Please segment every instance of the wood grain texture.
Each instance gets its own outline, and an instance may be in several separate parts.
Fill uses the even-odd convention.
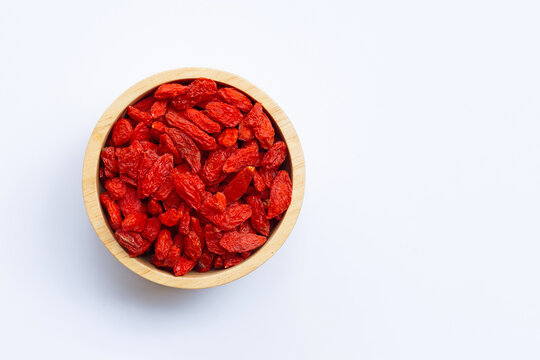
[[[191,289],[212,287],[233,281],[253,271],[271,257],[283,244],[291,232],[297,220],[302,204],[305,185],[305,167],[303,153],[299,139],[293,126],[284,112],[268,95],[252,84],[236,75],[215,69],[192,67],[162,72],[149,77],[132,86],[116,99],[105,112],[99,120],[90,138],[84,159],[82,184],[84,201],[89,218],[98,236],[113,255],[128,268],[137,274],[151,281],[166,286]],[[98,177],[100,154],[113,124],[124,112],[127,106],[134,103],[160,84],[175,81],[198,78],[205,77],[235,87],[261,103],[278,127],[289,149],[293,191],[291,205],[264,245],[239,265],[226,269],[214,270],[204,273],[191,272],[181,277],[177,277],[166,271],[156,268],[144,258],[130,258],[116,240],[99,202],[99,195],[102,190]]]

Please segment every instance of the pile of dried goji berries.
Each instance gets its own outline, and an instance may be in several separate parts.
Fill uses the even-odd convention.
[[[187,84],[170,83],[159,86],[153,93],[128,108],[125,116],[117,121],[113,127],[106,146],[102,151],[99,177],[105,189],[100,198],[119,243],[131,256],[150,255],[150,261],[157,267],[171,270],[178,277],[193,269],[200,272],[234,266],[250,256],[251,252],[264,244],[272,229],[291,203],[292,185],[288,172],[280,169],[286,160],[288,152],[285,143],[277,138],[272,123],[259,102],[254,104],[249,98],[235,88],[218,86],[213,80],[199,78]]]

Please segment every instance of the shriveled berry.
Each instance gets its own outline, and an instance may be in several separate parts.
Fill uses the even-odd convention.
[[[141,232],[145,229],[147,219],[147,215],[143,213],[134,213],[127,216],[126,216],[124,220],[122,222],[122,229],[125,231],[131,231],[140,233]]]
[[[143,238],[152,243],[153,243],[161,229],[161,224],[158,218],[148,218],[144,229],[141,234]]]
[[[170,227],[177,225],[180,218],[181,214],[177,209],[171,208],[158,216],[160,222],[164,225]]]
[[[188,119],[198,126],[202,130],[209,133],[216,133],[221,131],[221,127],[219,123],[215,122],[208,117],[202,112],[195,109],[186,109],[184,113]]]
[[[120,118],[114,125],[112,129],[111,137],[111,141],[114,146],[120,146],[125,144],[129,142],[132,136],[133,132],[133,128],[130,122],[124,118]]]
[[[198,78],[189,84],[187,90],[182,94],[174,98],[171,103],[178,110],[184,110],[192,107],[198,103],[207,99],[213,96],[217,91],[217,87],[216,83],[212,80],[204,78]]]
[[[224,260],[224,268],[226,269],[234,266],[239,264],[244,261],[244,258],[241,256],[237,255],[235,256]]]
[[[275,169],[279,167],[285,161],[287,154],[287,149],[286,144],[282,141],[278,141],[273,144],[271,148],[267,151],[263,158],[261,162],[261,166],[263,166],[267,168],[271,168]]]
[[[122,219],[119,206],[114,201],[107,192],[103,192],[100,196],[100,200],[103,205],[109,214],[110,224],[113,229],[117,229],[121,227]]]
[[[255,136],[258,140],[264,149],[269,149],[273,145],[275,132],[271,122],[264,112],[261,103],[257,102],[253,107],[250,112],[246,115],[245,120],[245,124],[253,129]]]
[[[165,114],[167,110],[168,101],[166,100],[157,100],[152,106],[150,112],[151,115],[153,119],[157,119],[165,115]]]
[[[186,256],[194,260],[196,260],[201,256],[202,252],[202,244],[200,239],[198,235],[193,231],[189,231],[189,232],[184,239],[184,247],[183,251]]]
[[[250,147],[246,148],[242,148],[235,150],[233,154],[224,162],[223,167],[223,172],[227,173],[231,173],[236,172],[246,166],[254,166],[258,160],[259,156],[258,149],[254,147]]]
[[[283,213],[289,207],[292,197],[292,183],[288,173],[284,170],[280,170],[276,176],[273,181],[270,192],[270,201],[267,215],[268,219],[272,219]]]
[[[219,144],[228,147],[232,146],[236,144],[238,139],[238,130],[235,128],[227,128],[219,135],[217,140]]]
[[[122,230],[118,230],[115,234],[118,242],[128,253],[129,257],[136,257],[141,255],[149,249],[151,243],[143,239],[139,233],[126,231]]]
[[[266,238],[267,237],[249,233],[241,233],[236,231],[232,231],[224,234],[220,241],[220,245],[225,249],[230,252],[242,252],[254,250],[262,245],[266,242]]]
[[[227,127],[233,127],[238,125],[243,118],[242,113],[234,106],[221,102],[212,102],[206,105],[206,110],[209,116],[214,120],[222,124]]]
[[[180,276],[184,275],[188,272],[194,268],[197,263],[195,260],[193,260],[186,256],[183,255],[178,258],[173,270],[175,276]]]
[[[249,98],[243,94],[239,91],[233,88],[227,87],[228,88],[223,88],[218,91],[218,93],[223,99],[227,103],[236,107],[241,111],[245,113],[250,111],[252,104]]]
[[[150,139],[150,130],[147,125],[141,122],[136,125],[133,131],[133,133],[131,138],[131,142],[132,144],[135,140],[140,141],[149,141]]]
[[[140,110],[135,107],[131,106],[128,106],[127,113],[130,118],[138,122],[142,122],[149,126],[151,125],[153,119],[152,116],[149,112],[143,111]]]
[[[107,179],[105,183],[105,188],[113,200],[118,200],[125,196],[126,190],[127,190],[126,185],[120,178],[114,177],[116,178]]]
[[[250,220],[253,227],[258,233],[265,236],[269,235],[270,228],[270,224],[268,218],[267,220],[265,209],[262,201],[259,197],[253,196],[247,196],[246,199],[246,203],[251,207],[252,213]]]
[[[102,150],[101,154],[101,158],[104,164],[105,168],[106,169],[107,169],[113,173],[118,173],[118,164],[114,147],[107,147]]]
[[[173,243],[170,231],[166,229],[164,229],[159,232],[155,245],[155,254],[158,260],[162,260],[166,259],[173,244]]]
[[[255,170],[254,166],[247,166],[239,172],[236,175],[225,188],[223,192],[226,198],[229,203],[236,201],[242,197],[246,191],[253,177]]]
[[[195,143],[199,146],[201,150],[213,150],[217,148],[217,144],[215,139],[211,136],[202,130],[196,125],[190,121],[183,117],[177,112],[173,111],[168,111],[165,117],[169,126],[177,128],[183,131],[192,138]]]
[[[166,84],[160,85],[154,94],[154,98],[159,100],[170,99],[177,97],[185,93],[188,89],[188,87],[183,85],[174,83],[169,83],[171,84]]]

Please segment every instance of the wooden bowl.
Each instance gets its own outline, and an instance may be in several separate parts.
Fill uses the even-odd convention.
[[[123,264],[133,272],[153,282],[167,286],[181,288],[205,288],[225,284],[250,273],[271,257],[283,244],[294,227],[302,205],[305,181],[305,171],[303,154],[300,142],[293,126],[284,112],[271,98],[258,88],[247,81],[233,74],[215,69],[193,67],[167,71],[156,74],[141,81],[129,88],[112,103],[102,116],[95,127],[87,146],[83,167],[83,196],[89,218],[98,236],[113,255]],[[288,146],[289,158],[285,168],[290,171],[293,187],[292,200],[290,206],[279,223],[275,226],[266,243],[243,262],[228,269],[212,270],[202,273],[192,271],[183,276],[177,277],[166,271],[157,268],[144,257],[130,258],[127,253],[118,243],[104,213],[98,197],[103,190],[98,178],[101,151],[116,120],[123,115],[128,105],[135,103],[161,84],[176,81],[196,79],[200,77],[212,79],[218,83],[235,87],[262,104],[274,123],[276,129]]]

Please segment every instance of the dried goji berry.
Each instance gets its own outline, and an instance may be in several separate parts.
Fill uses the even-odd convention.
[[[253,166],[247,166],[239,172],[236,175],[231,181],[225,188],[223,192],[228,202],[233,202],[237,200],[243,196],[249,185],[253,177],[255,169]]]
[[[166,259],[173,244],[173,243],[170,231],[166,229],[164,229],[159,232],[155,245],[155,254],[158,260],[162,260]]]
[[[263,179],[260,174],[256,169],[253,176],[253,185],[255,189],[259,192],[261,192],[265,190],[267,188]]]
[[[170,154],[166,154],[159,157],[158,159],[140,180],[139,183],[139,187],[141,190],[141,194],[145,197],[150,196],[153,192],[157,191],[162,184],[169,175],[173,167],[173,156]]]
[[[202,190],[200,190],[201,183],[204,191],[204,185],[200,179],[196,174],[190,173],[179,173],[176,168],[172,171],[171,175],[174,186],[177,193],[186,203],[195,209],[199,209],[201,202],[202,194]]]
[[[168,111],[165,117],[167,120],[168,125],[179,129],[183,131],[192,138],[195,143],[203,150],[213,150],[217,148],[217,144],[215,139],[211,136],[202,130],[196,125],[183,117],[178,113],[174,111]]]
[[[171,103],[178,110],[184,110],[192,107],[198,103],[207,99],[214,95],[217,91],[217,87],[216,83],[212,80],[204,78],[200,78],[195,80],[189,84],[186,91],[182,94],[173,99]]]
[[[171,84],[166,84],[160,85],[157,89],[154,94],[154,98],[160,100],[169,99],[177,97],[185,93],[188,89],[188,87],[183,85],[174,83],[169,83]]]
[[[125,144],[129,142],[132,136],[133,132],[133,128],[130,122],[124,118],[120,118],[114,125],[112,129],[111,137],[111,141],[114,146],[120,146]]]
[[[261,199],[257,197],[253,196],[247,196],[246,199],[246,203],[251,207],[252,213],[250,220],[253,227],[258,233],[265,236],[269,235],[270,228],[270,224],[268,219],[267,219],[265,210]]]
[[[160,186],[157,191],[156,191],[151,195],[152,199],[159,200],[157,201],[162,201],[168,198],[172,191],[174,191],[174,186],[171,179],[170,174],[169,175]]]
[[[127,216],[126,216],[122,222],[122,229],[125,231],[132,231],[140,233],[141,232],[145,229],[147,219],[147,215],[142,213],[134,213]]]
[[[186,256],[182,255],[178,259],[174,267],[174,275],[176,276],[180,276],[184,275],[191,270],[192,270],[197,263],[195,260],[193,260]]]
[[[181,214],[177,209],[171,208],[158,216],[160,222],[164,225],[170,227],[177,225],[180,218]]]
[[[148,171],[158,159],[159,155],[155,152],[151,151],[145,151],[142,155],[139,165],[138,170],[138,178],[139,180],[143,178]],[[145,197],[141,195],[141,198]]]
[[[238,136],[239,140],[246,141],[253,139],[254,139],[254,134],[252,128],[246,124],[245,118],[239,123],[238,128]]]
[[[250,112],[246,115],[245,120],[245,124],[253,129],[255,136],[259,141],[261,145],[264,149],[269,149],[273,145],[274,139],[275,131],[269,119],[264,112],[262,106],[258,101],[253,107]]]
[[[126,186],[126,193],[124,197],[118,200],[118,205],[124,217],[126,217],[134,213],[146,213],[146,210],[141,201],[137,196],[137,191],[132,186]]]
[[[206,217],[211,216],[218,213],[223,213],[226,209],[226,198],[224,194],[220,192],[217,192],[213,195],[208,196],[202,203],[200,210],[201,214]]]
[[[193,109],[186,109],[184,113],[188,119],[198,126],[202,130],[209,133],[216,133],[221,131],[221,127],[219,123],[215,122],[208,117],[203,113],[197,110]]]
[[[143,239],[139,233],[134,232],[130,232],[122,230],[118,230],[115,234],[118,242],[128,253],[129,257],[136,257],[141,255],[149,249],[151,243]]]
[[[159,100],[155,102],[154,103],[151,108],[150,113],[153,119],[156,119],[161,117],[164,116],[167,110],[168,101],[166,100]]]
[[[279,168],[286,158],[287,154],[287,149],[286,144],[282,141],[276,141],[272,146],[266,153],[263,158],[261,162],[261,166],[268,168]]]
[[[200,257],[198,258],[197,265],[194,269],[198,272],[205,272],[209,271],[212,267],[213,260],[215,255],[209,251],[205,249],[202,253]]]
[[[163,209],[161,205],[158,201],[154,199],[150,199],[147,204],[147,210],[149,214],[153,216],[157,216],[163,212]]]
[[[177,193],[173,189],[168,196],[163,202],[163,206],[165,210],[166,211],[172,209],[178,209],[182,202],[182,200]]]
[[[253,147],[249,147],[247,148],[242,148],[235,150],[233,154],[224,162],[223,167],[223,172],[227,173],[231,173],[236,172],[246,166],[254,166],[259,158],[258,149]]]
[[[283,213],[289,206],[291,201],[292,195],[292,183],[288,173],[284,170],[280,170],[276,176],[273,181],[270,192],[270,201],[267,215],[268,219],[274,218]]]
[[[227,87],[229,88],[223,88],[218,91],[218,93],[223,99],[227,103],[236,107],[244,113],[248,112],[252,108],[252,104],[249,98],[237,90],[233,88]]]
[[[214,120],[222,124],[227,127],[233,127],[239,124],[243,117],[242,113],[234,106],[221,102],[212,102],[206,105],[206,110],[209,116]]]
[[[240,263],[244,261],[244,258],[241,256],[237,255],[235,256],[224,260],[224,268],[226,269],[239,264]]]
[[[173,155],[173,164],[177,164],[181,163],[182,160],[179,152],[176,146],[168,134],[162,134],[160,137],[160,144],[158,147],[158,153],[161,155],[166,154],[168,153]]]
[[[206,245],[207,249],[211,252],[220,255],[228,254],[229,252],[220,245],[220,241],[223,235],[220,229],[212,224],[207,224],[204,229],[204,233]]]
[[[247,221],[245,221],[241,224],[238,226],[237,231],[241,233],[256,233],[249,221],[248,219]]]
[[[193,231],[189,231],[189,232],[184,239],[184,247],[183,251],[186,256],[194,260],[196,260],[201,256],[202,252],[202,244],[200,239],[198,235]]]
[[[144,112],[148,112],[151,108],[151,107],[154,102],[154,98],[150,96],[141,100],[134,105],[132,106],[139,110]]]
[[[149,112],[143,111],[140,110],[135,107],[131,106],[128,106],[127,113],[130,118],[138,122],[142,122],[149,126],[151,125],[153,119],[152,116]]]
[[[122,174],[118,177],[127,185],[129,185],[135,187],[137,186],[137,181],[133,179],[127,175],[123,174]],[[105,169],[106,171],[108,170],[106,169]]]
[[[189,233],[190,229],[190,220],[191,218],[189,205],[188,207],[186,203],[182,202],[178,207],[180,215],[179,222],[178,230],[180,234],[186,235]]]
[[[251,217],[252,213],[250,206],[245,204],[234,203],[229,205],[224,213],[220,213],[209,216],[207,219],[223,230],[230,230],[236,227]]]
[[[134,141],[130,146],[123,148],[116,148],[116,156],[118,160],[119,174],[125,174],[134,179],[137,179],[138,175],[138,168],[142,156],[143,148],[139,141]]]
[[[100,200],[103,205],[109,214],[110,224],[113,229],[117,229],[121,227],[122,219],[119,206],[111,198],[107,192],[103,192],[100,196]]]
[[[244,252],[253,250],[263,245],[266,241],[266,237],[254,234],[248,233],[242,233],[235,231],[224,233],[220,241],[220,245],[225,249],[230,252],[236,253],[237,252]]]
[[[114,147],[107,147],[102,150],[101,154],[101,158],[104,164],[105,168],[112,172],[113,173],[118,173],[118,164]]]
[[[210,152],[201,172],[201,177],[206,184],[212,184],[218,182],[225,177],[223,171],[223,166],[225,162],[236,150],[232,147],[228,148],[218,148],[217,150]]]
[[[113,200],[117,200],[125,196],[126,190],[126,184],[119,178],[110,178],[112,179],[107,179],[104,186],[110,196]]]
[[[264,182],[266,186],[266,187],[271,188],[273,180],[277,174],[277,170],[275,169],[259,168],[259,173]]]
[[[198,102],[196,105],[198,107],[205,109],[209,102],[222,102],[223,100],[223,99],[217,92],[209,97],[203,100]]]
[[[149,141],[150,139],[150,129],[143,123],[138,123],[135,127],[133,131],[133,133],[131,137],[131,143],[132,143],[136,140],[141,142],[142,141]]]
[[[248,252],[244,252],[240,253],[240,256],[244,259],[246,259],[251,255],[252,251],[246,251]]]
[[[222,257],[220,256],[216,256],[214,260],[213,267],[216,269],[222,269],[224,266],[224,261]]]
[[[181,250],[183,250],[184,244],[184,237],[182,234],[178,233],[174,236],[173,240],[173,244]]]
[[[144,229],[141,234],[143,238],[152,243],[156,238],[161,229],[161,225],[160,221],[156,218],[148,218],[146,222],[146,225]]]
[[[232,146],[237,143],[238,137],[238,130],[235,128],[227,128],[219,135],[217,140],[219,144],[228,147]]]

